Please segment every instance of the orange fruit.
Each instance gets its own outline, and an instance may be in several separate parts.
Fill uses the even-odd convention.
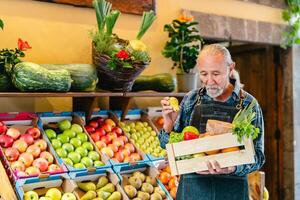
[[[164,171],[169,173],[170,174],[171,174],[171,170],[169,164],[164,170]]]
[[[175,187],[170,190],[170,194],[174,200],[175,198],[176,200],[177,187]]]
[[[208,151],[204,153],[208,155],[213,155],[218,153],[220,150],[211,150],[213,151]]]
[[[167,190],[170,191],[170,190],[169,186],[165,184],[166,185],[164,185]]]
[[[222,153],[232,152],[237,151],[239,151],[239,147],[229,147],[231,148],[226,148],[221,150]]]
[[[169,180],[170,182],[171,176],[168,172],[162,172],[159,176],[160,181],[164,184],[168,184]]]
[[[176,177],[172,177],[169,182],[168,185],[170,189],[171,189],[178,186],[179,182],[178,184],[178,181]]]

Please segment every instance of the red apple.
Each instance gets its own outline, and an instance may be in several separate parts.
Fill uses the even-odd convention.
[[[135,148],[133,144],[129,143],[126,143],[124,147],[130,151],[131,153],[135,152]]]
[[[131,153],[129,149],[125,148],[121,148],[120,147],[119,152],[121,152],[125,157],[130,156]]]
[[[112,126],[112,128],[116,126],[116,123],[111,119],[105,119],[105,124],[108,124],[111,128]]]
[[[137,161],[141,160],[141,156],[137,153],[132,153],[130,156],[130,160],[133,161]]]
[[[26,174],[30,176],[35,176],[40,174],[40,172],[39,168],[38,168],[34,166],[29,166],[31,167],[28,167],[25,171]]]
[[[16,174],[18,177],[23,177],[28,176],[26,172],[25,174],[25,170],[23,171],[17,171]]]
[[[124,144],[128,143],[128,138],[124,135],[118,137],[121,138],[123,140]]]
[[[21,153],[25,152],[28,146],[26,142],[23,140],[19,140],[21,139],[17,140],[13,143],[13,147],[17,149],[19,149],[17,150]]]
[[[36,127],[31,127],[33,128],[28,128],[25,133],[26,134],[27,133],[31,135],[33,135],[31,136],[35,139],[39,138],[41,134],[40,130]]]
[[[34,159],[33,155],[29,153],[25,152],[26,153],[22,153],[19,157],[18,161],[24,162],[23,163],[25,166],[26,167],[32,166],[31,165]]]
[[[123,147],[124,145],[124,140],[123,142],[122,138],[115,138],[112,143],[113,144],[114,144],[118,147]]]
[[[107,145],[111,143],[111,138],[107,135],[101,137],[101,141],[102,141],[107,144]]]
[[[89,125],[86,125],[85,127],[86,131],[90,134],[94,132],[95,132],[95,128]]]
[[[105,131],[106,132],[108,133],[109,132],[113,129],[112,128],[110,125],[106,124],[105,123],[102,127]]]
[[[100,127],[101,128],[98,128],[94,131],[97,133],[101,136],[107,135],[106,134],[106,133],[104,129]]]
[[[39,147],[35,145],[32,145],[28,147],[26,151],[27,152],[33,155],[34,158],[40,157],[39,156],[41,152],[40,148]]]
[[[33,139],[32,135],[28,134],[22,134],[20,138],[20,140],[24,140],[27,144],[28,145],[32,145],[34,142],[34,137]]]
[[[4,122],[0,121],[0,135],[5,134],[7,130],[7,127]]]
[[[96,121],[90,121],[88,125],[94,128],[95,130],[99,125],[97,121]]]
[[[123,162],[130,162],[131,160],[132,159],[128,156],[125,156]]]
[[[105,119],[101,117],[97,117],[92,120],[96,120],[98,122],[99,126],[102,126],[104,123]]]
[[[105,142],[101,141],[98,141],[95,143],[99,150],[103,149],[102,148],[107,146]]]
[[[114,152],[111,148],[107,147],[105,147],[101,149],[101,151],[104,155],[105,154],[111,158],[114,156]]]
[[[15,171],[19,172],[20,171],[25,171],[26,168],[25,167],[24,163],[20,161],[14,161],[16,162],[12,162],[11,165],[12,170]]]
[[[6,135],[12,136],[11,137],[15,140],[16,140],[20,137],[21,133],[20,132],[17,128],[12,127],[8,129],[6,133]]]
[[[119,162],[123,162],[124,158],[124,157],[123,153],[119,152],[116,152],[114,156]]]
[[[91,134],[91,138],[92,138],[94,142],[100,141],[100,135],[96,132]]]
[[[51,172],[61,172],[62,171],[60,167],[59,166],[55,164],[51,164],[48,168],[48,171]]]
[[[41,149],[41,151],[45,151],[47,147],[47,144],[45,140],[44,139],[40,139],[38,140],[33,144],[37,146]]]
[[[0,135],[0,146],[4,148],[6,148],[11,147],[14,141],[12,137],[7,135]]]
[[[43,159],[47,160],[49,166],[50,165],[53,163],[54,159],[53,155],[50,153],[46,151],[45,151],[40,154],[40,158],[45,158]]]
[[[121,128],[119,127],[114,127],[112,130],[112,132],[115,132],[118,136],[122,135],[123,132]]]
[[[112,140],[114,139],[117,138],[117,134],[113,132],[110,132],[106,135],[109,136],[111,139]]]
[[[114,144],[109,144],[107,147],[112,149],[114,151],[112,152],[117,152],[118,150],[118,146]]]
[[[5,155],[8,161],[16,161],[18,158],[20,153],[19,152],[16,148],[10,147],[11,148],[7,148],[5,151]]]
[[[116,157],[112,157],[114,158],[111,158],[111,160],[117,163],[119,163],[119,161]]]
[[[39,168],[40,171],[43,172],[47,171],[48,167],[48,163],[46,159],[42,158],[36,158],[38,159],[34,160],[32,165],[38,168]]]

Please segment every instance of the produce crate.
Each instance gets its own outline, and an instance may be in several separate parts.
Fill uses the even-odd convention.
[[[77,184],[79,182],[89,182],[91,181],[97,184],[97,181],[100,177],[105,176],[107,177],[110,182],[111,183],[116,186],[115,187],[116,191],[120,192],[122,195],[122,200],[129,200],[119,183],[119,178],[116,174],[109,172],[102,172],[100,173],[98,172],[92,175],[78,176],[74,179],[71,180],[73,186],[74,184],[75,186],[74,193],[77,199],[79,199],[86,193],[80,189]]]
[[[148,115],[150,120],[151,120],[158,130],[162,129],[163,127],[162,109],[162,108],[163,107],[148,107],[146,110],[146,111]]]
[[[60,171],[46,172],[42,172],[38,175],[32,175],[28,176],[17,172],[12,170],[11,164],[6,158],[5,153],[5,148],[0,148],[0,154],[2,162],[10,179],[12,183],[17,183],[20,185],[31,183],[39,182],[45,180],[58,180],[61,176],[68,177],[67,173],[67,169],[63,162],[55,157],[55,152],[51,145],[47,144],[46,152],[47,151],[52,154],[53,158],[54,158],[53,163],[60,167]],[[47,143],[47,138],[42,133],[42,129],[37,117],[34,113],[0,113],[0,121],[2,121],[6,124],[8,128],[14,127],[20,131],[21,135],[29,128],[36,127],[41,131],[41,135],[36,139],[34,141],[41,139],[45,140]]]
[[[62,177],[60,179],[52,180],[44,180],[40,182],[32,183],[28,183],[21,185],[17,184],[16,187],[16,193],[18,197],[20,200],[24,199],[24,196],[26,192],[30,191],[34,191],[40,196],[41,196],[45,195],[47,191],[51,188],[55,188],[59,189],[62,193],[66,193],[66,192],[70,193],[74,193],[76,186],[70,179],[66,179]]]
[[[221,167],[225,167],[234,166],[253,163],[255,162],[254,157],[255,153],[252,139],[244,139],[240,144],[238,141],[236,136],[231,133],[227,133],[225,134],[215,135],[197,139],[175,143],[169,144],[166,145],[168,156],[169,163],[171,168],[172,175],[178,175],[196,172],[199,171],[208,170],[207,165],[207,161],[218,161]],[[231,147],[244,147],[244,149],[232,152],[223,153],[219,153],[214,155],[210,155],[183,160],[176,161],[176,157],[189,155],[221,149],[229,148]]]
[[[101,157],[101,161],[105,163],[105,165],[103,166],[95,167],[81,168],[79,169],[69,165],[65,164],[67,166],[69,173],[70,178],[74,178],[79,175],[86,175],[93,174],[97,172],[102,172],[111,169],[111,164],[105,160],[93,142],[90,136],[86,131],[84,127],[85,121],[84,113],[80,112],[64,112],[60,113],[44,112],[45,113],[40,113],[38,114],[41,121],[43,125],[43,133],[46,127],[47,128],[57,128],[57,123],[63,120],[67,119],[71,121],[74,123],[81,125],[84,134],[85,133],[88,137],[88,142],[89,142],[93,145],[94,151],[96,151]],[[55,150],[55,156],[62,162],[64,162],[62,158],[60,158],[56,152]],[[47,137],[45,133],[44,134],[47,139],[47,142],[52,145],[49,138]]]
[[[142,157],[142,160],[140,160],[132,162],[118,162],[110,158],[108,155],[104,154],[103,153],[103,158],[107,161],[109,161],[113,167],[113,169],[115,172],[119,172],[124,170],[127,169],[133,169],[142,167],[146,165],[150,161],[146,154],[145,154],[142,152],[133,144],[134,148],[135,148],[137,153]],[[96,117],[101,117],[104,119],[109,119],[113,120],[118,127],[120,127],[120,124],[118,119],[120,119],[121,113],[120,111],[117,111],[114,113],[110,111],[104,110],[100,110],[102,111],[95,112],[92,114],[92,118],[91,121]],[[125,133],[124,137],[125,136],[128,139],[128,138]],[[95,146],[97,146],[96,144],[95,142]],[[131,143],[129,140],[129,143]]]
[[[156,138],[159,133],[159,132],[155,125],[153,123],[148,116],[147,113],[139,109],[135,109],[133,110],[128,111],[128,113],[125,117],[125,119],[123,122],[126,124],[131,122],[135,122],[139,121],[148,123],[148,124],[156,134]],[[152,155],[149,153],[146,154],[151,161],[155,162],[159,162],[164,160],[164,157],[156,157]],[[126,135],[129,137],[133,144],[139,148],[137,149],[141,149],[141,147],[137,145],[126,131],[126,130],[123,129]],[[158,145],[160,145],[159,143]]]
[[[157,177],[159,173],[158,169],[153,166],[152,164],[148,164],[148,165],[142,168],[131,170],[126,170],[121,172],[117,174],[119,178],[120,182],[120,184],[124,190],[124,186],[128,185],[129,181],[128,180],[132,173],[139,171],[143,173],[147,176],[151,176],[152,178],[156,178],[156,182],[157,186],[158,187],[162,189],[166,195],[166,198],[164,199],[173,200],[169,193],[162,183],[155,177]]]

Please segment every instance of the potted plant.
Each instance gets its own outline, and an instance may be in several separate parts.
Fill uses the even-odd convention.
[[[197,28],[198,22],[194,21],[193,17],[186,14],[182,14],[178,19],[173,20],[171,24],[166,24],[164,27],[164,31],[168,32],[169,39],[166,43],[162,52],[163,56],[167,58],[171,58],[174,63],[172,69],[176,68],[177,82],[177,88],[179,92],[186,92],[196,88],[197,86],[197,74],[193,70],[196,65],[198,55],[201,48],[201,44],[203,41],[202,37],[199,35],[199,31]]]
[[[112,4],[104,0],[94,0],[93,5],[95,9],[98,27],[97,31],[92,32],[92,56],[93,62],[96,66],[99,78],[99,87],[106,90],[117,91],[130,91],[135,79],[149,64],[151,59],[147,50],[147,46],[140,40],[153,23],[156,17],[153,11],[143,13],[142,22],[135,39],[131,41],[119,38],[116,34],[113,33],[113,29],[120,14],[120,12],[116,10],[111,10]]]

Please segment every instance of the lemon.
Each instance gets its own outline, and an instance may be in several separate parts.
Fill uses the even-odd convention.
[[[175,112],[179,111],[180,107],[179,109],[179,104],[178,99],[174,97],[170,97],[169,100],[170,105],[173,109]]]

